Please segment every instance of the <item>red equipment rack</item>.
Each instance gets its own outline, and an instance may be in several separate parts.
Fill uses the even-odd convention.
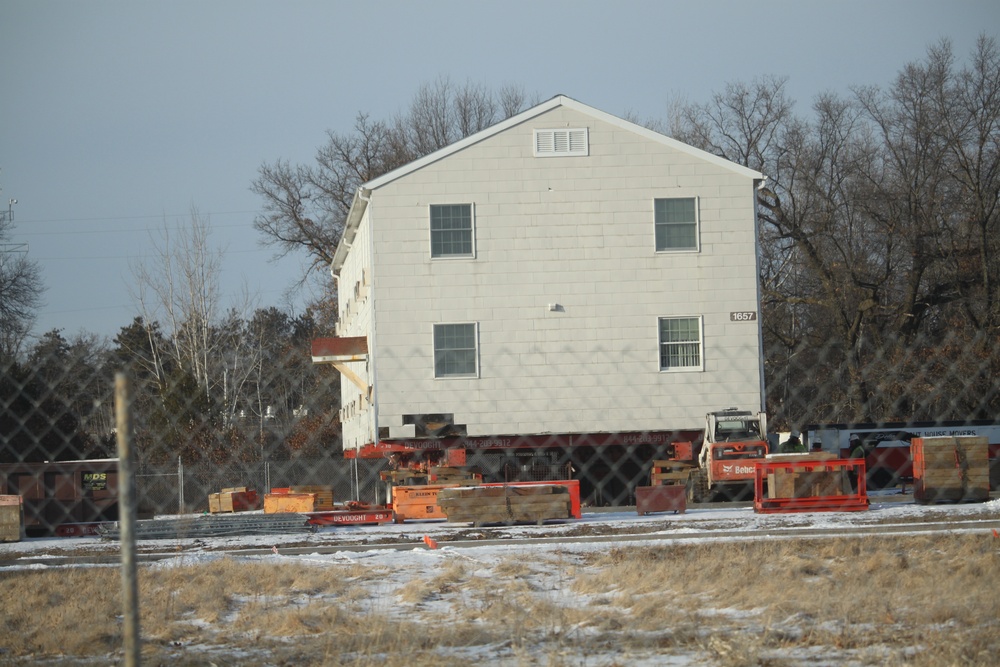
[[[865,464],[863,459],[830,459],[826,460],[804,459],[800,461],[758,461],[755,466],[754,507],[756,513],[779,513],[829,511],[854,511],[867,510],[869,506],[865,481]],[[790,492],[776,490],[776,482],[781,475],[787,475],[792,482]],[[765,495],[764,480],[768,480],[769,490]]]

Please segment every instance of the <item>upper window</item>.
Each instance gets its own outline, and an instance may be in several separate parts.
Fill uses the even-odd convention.
[[[473,377],[477,375],[477,342],[476,325],[472,323],[463,324],[440,324],[434,325],[434,365],[435,377]]]
[[[431,258],[448,257],[473,257],[474,239],[473,213],[471,204],[453,204],[449,205],[430,205]]]
[[[659,318],[660,370],[689,369],[702,369],[702,354],[701,321],[699,317],[681,317],[679,318]]]
[[[587,156],[589,152],[589,136],[587,127],[577,129],[556,129],[534,130],[534,156],[539,157],[572,156]]]
[[[697,202],[696,198],[673,198],[671,199],[654,199],[654,210],[656,251],[684,250],[698,250],[698,225]]]

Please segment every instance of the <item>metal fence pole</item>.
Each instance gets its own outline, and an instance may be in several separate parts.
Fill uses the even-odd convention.
[[[119,517],[123,596],[123,636],[124,664],[128,667],[137,667],[140,663],[140,648],[139,609],[136,552],[136,490],[131,443],[130,397],[128,381],[123,372],[115,375],[115,406],[118,454]]]
[[[178,514],[184,514],[186,510],[184,488],[184,470],[181,457],[179,455],[177,460],[178,464]]]

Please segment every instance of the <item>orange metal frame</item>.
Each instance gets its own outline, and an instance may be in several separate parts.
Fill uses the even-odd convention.
[[[397,524],[410,519],[443,519],[447,517],[437,504],[437,494],[440,489],[462,486],[461,484],[448,484],[444,485],[393,486],[393,502],[394,519]],[[485,487],[512,486],[555,485],[567,487],[570,497],[571,516],[579,520],[582,516],[579,480],[557,480],[555,481],[523,481],[503,483],[487,483],[476,485]]]
[[[866,473],[864,459],[833,459],[821,461],[815,460],[793,461],[758,461],[755,468],[754,489],[754,508],[756,513],[780,513],[826,511],[852,511],[867,510],[869,506],[865,481]],[[856,480],[855,489],[845,494],[774,498],[765,497],[764,483],[768,476],[777,472],[792,474],[827,473],[840,471],[853,472]]]

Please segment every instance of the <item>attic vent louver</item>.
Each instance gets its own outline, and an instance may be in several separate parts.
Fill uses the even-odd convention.
[[[534,156],[539,157],[576,156],[587,156],[589,152],[589,137],[587,128],[580,128],[576,129],[560,129],[534,130]]]

